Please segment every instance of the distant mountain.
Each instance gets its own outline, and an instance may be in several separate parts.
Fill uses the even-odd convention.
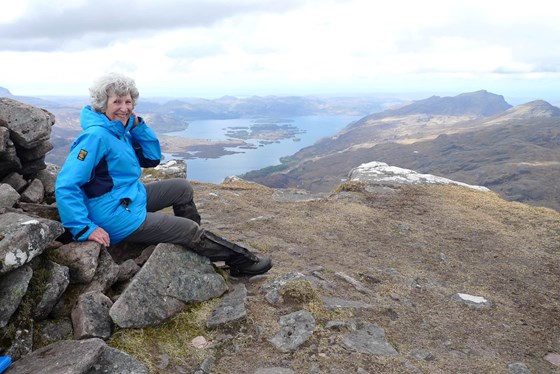
[[[449,115],[453,116],[462,115],[491,116],[502,112],[512,107],[505,100],[503,96],[490,93],[484,90],[481,90],[476,92],[466,93],[453,97],[443,97],[435,96],[422,100],[417,101],[399,108],[387,111],[393,115],[427,114],[442,115]]]
[[[525,104],[519,105],[506,111],[496,118],[487,122],[490,124],[505,122],[512,120],[518,120],[540,118],[556,117],[560,116],[560,109],[543,100],[537,100]]]
[[[21,102],[34,106],[45,109],[51,109],[60,108],[64,106],[54,101],[42,99],[37,97],[19,96],[12,94],[9,89],[0,86],[0,97],[5,97],[20,101]]]
[[[378,113],[372,114],[355,123],[350,127],[360,127],[365,122],[382,118],[407,116],[416,114],[461,117],[465,116],[476,117],[486,117],[498,114],[512,107],[511,105],[506,102],[503,96],[490,93],[485,90],[482,90],[470,93],[465,93],[452,97],[445,97],[433,96],[426,99],[416,101],[392,108]]]
[[[184,121],[211,119],[260,118],[281,118],[312,115],[362,115],[383,110],[386,103],[395,101],[392,99],[368,97],[336,97],[326,98],[310,96],[253,96],[246,98],[237,98],[230,95],[215,99],[176,99],[159,105],[150,101],[140,102],[138,106],[139,113],[144,110],[151,111],[161,114],[178,116]]]
[[[503,101],[500,96],[479,91],[475,93],[460,95],[454,98],[428,99],[393,110],[389,110],[367,117],[350,125],[335,136],[321,141],[285,159],[284,167],[247,173],[244,178],[274,187],[297,187],[319,192],[328,191],[335,187],[344,179],[349,168],[371,161],[378,161],[424,173],[429,173],[471,184],[487,186],[508,199],[560,210],[560,196],[557,192],[557,182],[560,178],[560,109],[540,100],[513,107]],[[454,104],[466,98],[467,107],[462,111]],[[484,102],[483,98],[490,99],[491,104]],[[443,105],[438,110],[436,101]],[[421,113],[422,107],[430,113]]]

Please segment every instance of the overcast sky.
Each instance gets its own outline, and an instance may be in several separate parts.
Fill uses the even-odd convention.
[[[87,95],[89,85],[99,75],[112,71],[128,74],[136,80],[142,96],[218,97],[224,95],[282,95],[416,92],[424,94],[456,94],[484,89],[507,97],[540,98],[554,102],[560,95],[560,24],[555,0],[481,0],[392,0],[388,1],[358,0],[141,0],[133,1],[93,0],[1,0],[0,25],[0,86],[7,88],[17,95]]]

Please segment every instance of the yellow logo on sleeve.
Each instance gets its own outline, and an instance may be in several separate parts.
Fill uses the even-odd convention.
[[[84,161],[88,153],[86,150],[82,149],[79,152],[78,156],[77,157],[80,161]]]

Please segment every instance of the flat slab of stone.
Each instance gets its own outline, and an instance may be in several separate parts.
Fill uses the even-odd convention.
[[[129,285],[110,309],[110,316],[117,325],[124,328],[140,328],[157,324],[171,317],[183,309],[186,304],[192,302],[205,301],[222,295],[228,288],[223,277],[214,270],[209,259],[199,255],[179,245],[165,243],[159,244],[139,272],[134,276]]]
[[[11,213],[0,214],[0,274],[2,274],[24,265],[43,252],[48,244],[64,232],[64,228],[60,222],[50,220],[41,218],[32,217],[22,214],[9,212]]]
[[[313,334],[316,323],[314,318],[311,313],[305,310],[301,310],[281,317],[279,321],[281,328],[279,332],[269,340],[276,348],[283,352],[293,352],[306,341]]]
[[[95,337],[105,339],[111,337],[111,319],[109,316],[109,310],[113,303],[108,297],[100,292],[95,291],[91,291],[80,295],[71,313],[72,323],[74,327],[74,338],[77,339],[91,338]]]
[[[88,374],[105,374],[109,373],[128,374],[149,374],[148,368],[135,358],[126,353],[110,347],[107,347],[98,361],[88,372]]]
[[[42,109],[8,98],[0,98],[0,119],[4,120],[10,130],[10,136],[13,141],[24,148],[31,149],[38,146],[43,142],[49,140],[51,132],[51,128],[55,121],[54,115]]]
[[[545,355],[544,359],[554,365],[560,367],[560,354],[556,353],[549,353]]]
[[[508,373],[511,374],[531,374],[531,372],[529,368],[523,363],[513,363],[508,365]]]
[[[349,300],[333,297],[321,297],[321,299],[327,309],[340,309],[344,308],[363,309],[369,309],[374,307],[373,305],[359,301]]]
[[[36,332],[38,331],[39,336],[40,340],[43,344],[51,344],[55,342],[71,338],[73,333],[73,329],[71,321],[69,318],[60,318],[62,319],[49,320],[44,320],[35,324]]]
[[[278,367],[273,367],[269,368],[260,368],[256,370],[254,374],[295,374],[297,373],[293,370],[288,368]]]
[[[34,311],[34,318],[37,320],[44,320],[52,310],[68,286],[69,284],[69,272],[68,267],[46,260],[44,269],[48,274],[45,289],[41,298]]]
[[[119,265],[116,264],[111,256],[107,250],[103,248],[101,248],[98,260],[98,265],[94,276],[92,280],[83,292],[95,291],[104,292],[115,283],[118,279],[120,270]]]
[[[4,183],[0,183],[0,208],[8,208],[13,207],[20,197],[20,195],[11,185]]]
[[[86,241],[84,242],[72,242],[57,248],[53,249],[48,252],[48,257],[53,261],[69,268],[70,284],[83,284],[90,283],[95,276],[99,262],[99,257],[101,246],[98,242]]]
[[[360,329],[347,335],[342,343],[345,348],[351,351],[368,354],[387,356],[397,355],[398,353],[386,340],[384,329],[374,324],[367,324]]]
[[[213,311],[207,322],[207,327],[212,329],[218,327],[236,323],[245,319],[247,315],[247,313],[245,305],[247,297],[247,290],[244,284],[239,284],[235,286],[233,291],[225,295],[218,306]]]
[[[8,324],[9,320],[18,308],[23,297],[27,291],[33,272],[30,266],[28,264],[27,266],[19,268],[7,274],[0,277],[0,328],[4,327]]]
[[[5,373],[8,374],[26,374],[49,373],[80,374],[87,373],[100,358],[107,346],[103,340],[96,338],[79,341],[73,340],[65,340],[57,342],[37,350],[17,361],[10,366]]]

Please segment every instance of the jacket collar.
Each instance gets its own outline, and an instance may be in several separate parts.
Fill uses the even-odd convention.
[[[96,112],[89,104],[82,109],[80,117],[80,122],[83,129],[85,130],[91,127],[96,126],[104,127],[116,136],[120,137],[124,136],[130,126],[131,121],[135,121],[132,115],[130,119],[126,127],[125,127],[121,121],[112,121],[103,113]]]

